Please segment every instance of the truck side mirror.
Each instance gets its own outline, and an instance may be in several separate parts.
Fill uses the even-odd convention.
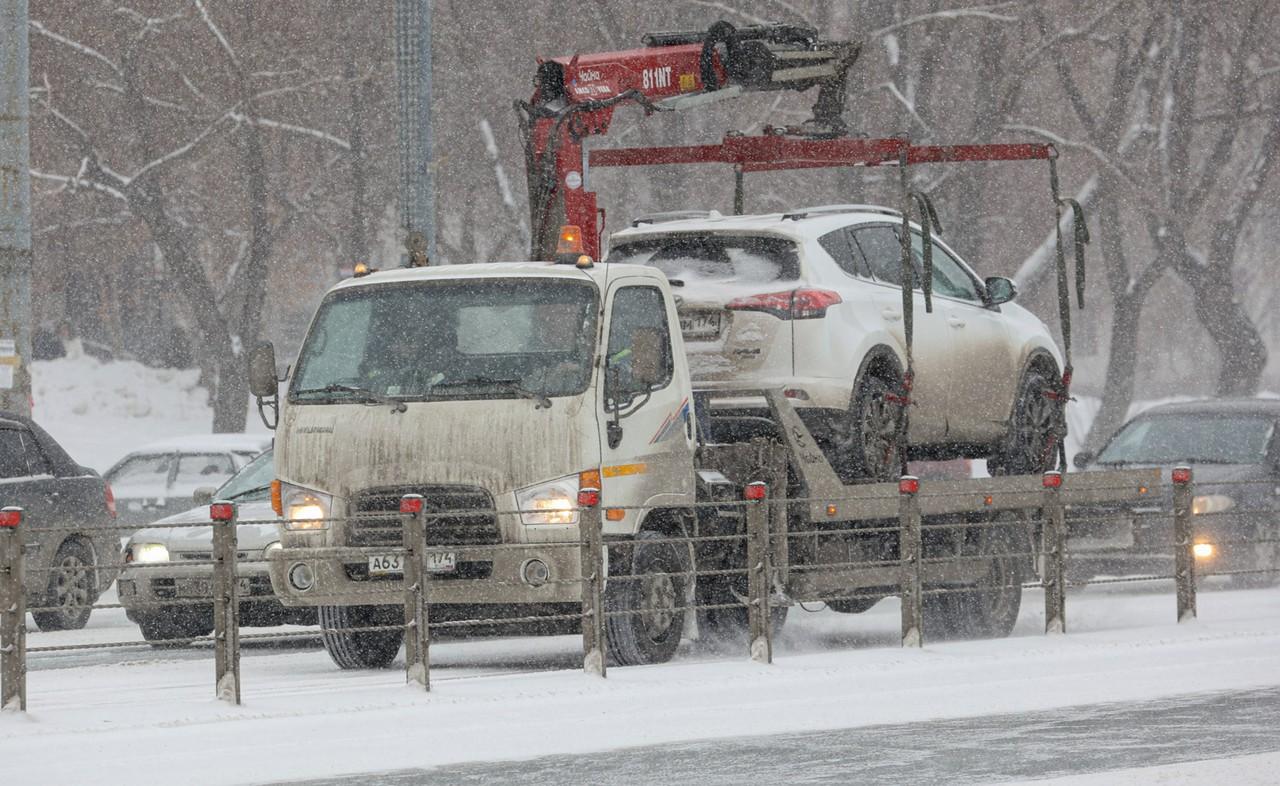
[[[249,386],[251,394],[258,398],[270,398],[277,395],[278,389],[277,371],[273,343],[265,342],[254,349],[250,355],[248,366]]]
[[[633,335],[632,344],[632,372],[631,377],[636,387],[646,391],[651,388],[664,382],[664,337],[662,331],[655,328],[638,328]]]
[[[1014,300],[1017,294],[1016,284],[1011,279],[1003,277],[990,277],[985,279],[985,284],[991,305],[998,305]]]

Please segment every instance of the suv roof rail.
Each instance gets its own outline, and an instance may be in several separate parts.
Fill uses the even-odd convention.
[[[715,210],[676,210],[646,214],[633,219],[631,223],[631,227],[637,227],[643,224],[653,224],[692,219],[722,218],[722,214]]]
[[[883,206],[864,204],[839,204],[835,205],[815,206],[784,213],[781,220],[790,220],[797,221],[812,216],[859,212],[870,213],[875,213],[897,217],[901,217],[901,212],[895,209]]]

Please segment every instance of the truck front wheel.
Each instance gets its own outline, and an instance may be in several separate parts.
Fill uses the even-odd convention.
[[[350,629],[402,624],[403,620],[403,608],[398,606],[319,606],[318,613],[322,642],[331,659],[342,669],[384,668],[391,664],[399,650],[403,639],[403,630],[354,630]]]
[[[606,617],[607,652],[612,663],[619,665],[640,665],[667,662],[674,656],[683,634],[687,577],[680,574],[685,570],[675,544],[661,541],[664,536],[653,532],[640,532],[631,550],[630,571],[621,570],[608,577],[605,595],[606,611],[623,613]]]

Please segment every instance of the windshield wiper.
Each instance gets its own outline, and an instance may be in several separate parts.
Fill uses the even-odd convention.
[[[264,485],[248,489],[237,493],[227,498],[232,500],[241,498],[251,494],[264,492],[271,490],[271,484]]]
[[[406,404],[401,400],[374,392],[365,388],[341,384],[332,384],[317,388],[306,389],[294,392],[294,396],[322,393],[349,393],[363,397],[366,402],[385,404],[392,407],[394,412],[403,412],[407,410]]]
[[[502,387],[523,398],[537,401],[535,409],[550,408],[552,404],[551,400],[545,395],[520,386],[519,380],[513,379],[497,379],[481,376],[477,376],[461,380],[442,381],[433,386],[439,388],[473,385],[488,385]]]

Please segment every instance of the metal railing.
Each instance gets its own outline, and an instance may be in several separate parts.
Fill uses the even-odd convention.
[[[892,594],[901,597],[900,642],[912,648],[957,632],[935,627],[948,610],[969,609],[1033,588],[1044,590],[1045,633],[1062,635],[1067,629],[1067,589],[1092,585],[1172,580],[1176,587],[1176,621],[1195,619],[1197,581],[1210,576],[1269,577],[1280,575],[1280,538],[1261,529],[1205,539],[1213,524],[1250,516],[1244,509],[1198,510],[1189,468],[1174,468],[1171,487],[1158,483],[1134,489],[1134,478],[1116,475],[1115,486],[1051,472],[1038,479],[997,478],[994,483],[925,481],[903,476],[897,486],[851,487],[847,497],[785,498],[759,482],[745,484],[741,499],[695,503],[690,522],[709,516],[725,523],[721,529],[671,526],[638,538],[605,537],[598,490],[582,489],[577,510],[579,538],[546,543],[433,544],[433,522],[460,512],[429,510],[420,495],[403,496],[398,514],[362,514],[364,518],[399,516],[400,544],[322,549],[336,559],[399,556],[403,570],[398,592],[372,579],[369,588],[344,591],[347,602],[368,595],[377,614],[319,618],[321,639],[353,635],[380,642],[389,664],[404,640],[406,682],[429,691],[432,640],[448,633],[505,630],[527,624],[571,626],[580,630],[584,671],[605,678],[610,662],[635,662],[618,643],[634,633],[629,626],[667,625],[665,642],[680,636],[687,613],[744,622],[746,656],[760,663],[772,663],[775,615],[794,603],[816,598],[860,609]],[[212,612],[212,635],[185,635],[179,625],[172,636],[147,636],[150,645],[213,643],[216,697],[238,705],[241,695],[240,650],[246,641],[318,636],[315,630],[241,634],[241,612],[255,603],[276,601],[275,595],[246,596],[242,567],[272,561],[239,548],[238,526],[273,522],[241,522],[233,502],[214,502],[209,520],[175,527],[214,527],[209,559],[186,559],[180,565],[211,568],[207,594],[87,605],[93,609],[116,608]],[[492,557],[503,552],[544,556],[553,550],[576,550],[577,569],[564,576],[544,576],[548,587],[578,586],[559,607],[446,615],[430,558],[443,549]],[[23,572],[40,569],[24,565],[20,508],[4,508],[0,522],[0,708],[25,710],[27,654],[140,645],[133,641],[27,646],[26,612],[71,609],[67,606],[30,608]],[[1136,557],[1132,546],[1077,548],[1097,526],[1118,521],[1161,536],[1144,541],[1169,567],[1143,574],[1099,578],[1086,570],[1091,559]],[[1271,559],[1236,567],[1206,561],[1206,542],[1220,552],[1270,549]],[[1017,617],[992,613],[963,631],[973,635],[1005,635]],[[480,578],[496,597],[514,586],[529,590],[527,579],[490,573]],[[132,563],[125,566],[136,577],[167,563]],[[119,570],[120,562],[91,565],[92,570]]]

